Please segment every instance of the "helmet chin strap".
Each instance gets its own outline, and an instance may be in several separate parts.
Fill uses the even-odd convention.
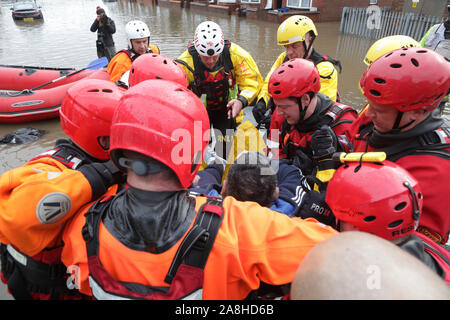
[[[415,120],[411,120],[411,121],[407,123],[402,126],[399,126],[400,123],[403,116],[404,112],[398,111],[395,122],[394,121],[393,129],[392,127],[391,133],[398,133],[403,129],[407,127],[412,124]]]
[[[305,40],[301,43],[303,43],[303,48],[304,46],[305,53],[303,57],[303,59],[307,59],[309,52],[309,51],[311,48],[315,39],[315,36],[311,36],[311,41],[308,47],[306,44],[306,34],[305,36]],[[309,31],[308,33],[310,33]]]
[[[300,114],[299,123],[303,122],[304,120],[305,115],[309,106],[311,102],[310,100],[310,102],[307,106],[303,107],[302,104],[300,96],[298,99],[297,97],[297,103],[299,108]]]

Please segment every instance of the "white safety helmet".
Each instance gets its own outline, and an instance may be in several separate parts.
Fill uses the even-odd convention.
[[[150,31],[148,27],[144,22],[138,20],[134,20],[129,22],[128,22],[125,27],[126,36],[127,36],[128,45],[129,49],[132,49],[132,45],[131,40],[134,39],[138,39],[147,37],[150,43]]]
[[[199,24],[196,29],[194,39],[194,44],[195,48],[200,55],[205,56],[214,56],[219,54],[223,51],[224,45],[224,38],[223,33],[219,25],[211,21],[206,21]]]

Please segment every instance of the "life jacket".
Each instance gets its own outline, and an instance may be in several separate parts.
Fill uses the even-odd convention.
[[[447,285],[450,285],[450,252],[448,251],[442,246],[433,241],[425,235],[419,232],[413,233],[420,238],[423,242],[425,251],[435,260],[442,269],[443,273],[442,276],[445,281]]]
[[[225,109],[228,102],[230,89],[234,86],[235,82],[231,71],[234,67],[231,58],[230,51],[231,43],[229,40],[225,40],[224,48],[214,69],[219,70],[214,76],[204,65],[201,61],[200,56],[196,50],[193,42],[191,41],[188,46],[188,51],[191,55],[193,59],[193,70],[186,62],[179,60],[175,60],[187,67],[194,74],[194,80],[189,84],[189,88],[197,95],[200,97],[202,94],[206,94],[206,105],[208,110],[214,110]]]
[[[65,265],[61,263],[61,253],[62,247],[53,248],[48,250],[44,250],[32,257],[25,255],[11,245],[0,244],[1,270],[1,279],[3,283],[7,284],[8,290],[16,300],[78,300],[87,298],[76,290],[70,290],[67,286],[67,282],[68,276]]]
[[[286,154],[288,158],[295,156],[296,151],[299,147],[305,154],[312,156],[311,151],[311,139],[314,132],[314,128],[310,128],[311,132],[300,132],[296,125],[289,125],[286,120],[281,128],[280,147],[282,153]],[[350,120],[341,119],[344,114],[348,112],[356,112],[352,107],[336,102],[324,112],[319,113],[320,123],[314,124],[316,130],[323,125],[328,125],[332,128],[343,123],[351,123]]]
[[[380,151],[386,152],[387,160],[394,162],[403,157],[410,155],[430,155],[442,157],[450,160],[450,151],[444,149],[450,148],[450,130],[442,127],[428,132],[417,137],[414,137],[401,143],[401,145],[396,145],[380,149]],[[373,122],[372,122],[361,125],[359,133],[354,140],[365,140],[367,148],[369,145],[367,139],[369,134],[373,129]]]
[[[133,61],[139,57],[140,55],[133,51],[134,50],[127,49],[123,49],[118,52],[118,53],[122,52],[126,54],[130,59],[132,61]],[[160,53],[159,48],[155,45],[151,44],[150,43],[149,48],[146,53],[154,53],[158,54]]]
[[[140,299],[157,300],[202,299],[203,271],[223,218],[222,198],[209,197],[199,210],[193,226],[186,235],[178,249],[167,274],[164,280],[170,287],[154,287],[135,283],[121,282],[114,279],[104,268],[99,259],[99,227],[102,219],[111,205],[111,197],[107,197],[97,201],[86,213],[86,223],[82,230],[83,237],[86,243],[89,271],[89,282],[95,299]]]
[[[86,153],[81,150],[68,139],[58,139],[54,148],[40,154],[31,159],[30,161],[34,161],[42,158],[49,157],[53,158],[67,167],[67,168],[76,170],[78,168],[82,165],[94,162],[95,160],[87,155]]]

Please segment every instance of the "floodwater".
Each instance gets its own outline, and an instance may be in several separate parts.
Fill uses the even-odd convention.
[[[90,27],[96,16],[95,11],[99,4],[115,22],[117,31],[114,35],[116,50],[126,48],[126,39],[124,31],[125,24],[130,20],[139,19],[147,23],[152,31],[151,42],[158,45],[162,54],[175,58],[185,50],[188,42],[192,40],[195,27],[201,22],[207,19],[217,22],[222,28],[226,37],[251,53],[264,77],[283,48],[276,44],[276,33],[278,24],[222,14],[206,15],[193,9],[182,9],[178,7],[168,7],[155,5],[148,1],[144,4],[129,0],[106,1],[96,0],[36,0],[42,7],[44,19],[31,22],[13,21],[10,11],[12,0],[0,0],[0,64],[82,68],[97,58],[95,45],[96,33],[89,32]],[[365,68],[362,60],[367,49],[375,41],[348,36],[339,35],[339,22],[316,24],[319,34],[314,46],[320,52],[341,60],[343,70],[339,78],[339,88],[343,102],[359,109],[366,103],[358,88],[358,82]],[[0,145],[0,174],[8,169],[20,166],[34,156],[52,147],[56,138],[66,136],[60,128],[58,119],[49,120],[16,125],[0,124],[0,136],[23,127],[31,127],[50,131],[38,141],[25,145]]]

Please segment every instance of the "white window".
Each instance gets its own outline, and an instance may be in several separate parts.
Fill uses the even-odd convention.
[[[369,3],[371,5],[376,5],[377,4],[377,0],[370,0]]]
[[[256,4],[262,3],[261,2],[261,0],[241,0],[241,3]]]
[[[287,3],[287,7],[294,8],[310,8],[312,0],[288,0]]]

